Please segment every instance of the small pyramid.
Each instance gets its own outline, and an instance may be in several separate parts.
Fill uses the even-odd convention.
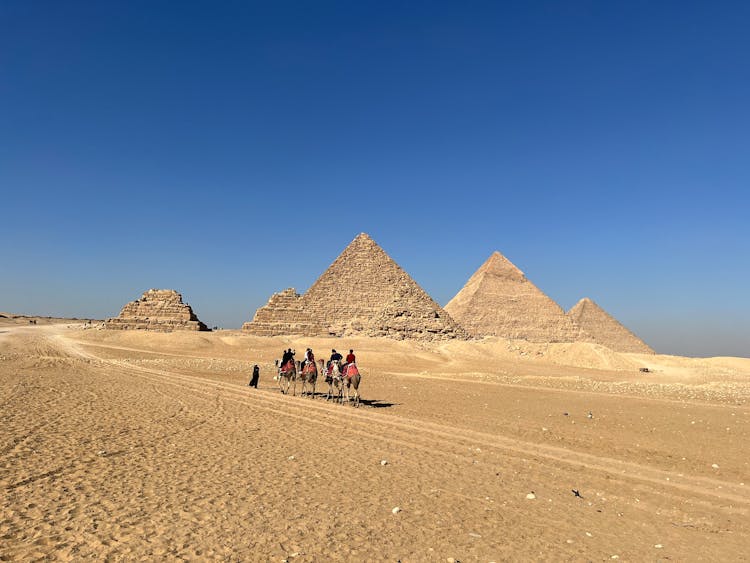
[[[445,310],[471,334],[477,336],[498,336],[511,339],[522,339],[534,342],[572,342],[578,339],[580,330],[557,304],[528,280],[522,271],[500,253],[496,251],[485,261],[453,299],[445,306]]]
[[[308,290],[303,296],[292,299],[291,294],[285,297],[283,311],[272,297],[265,309],[259,309],[253,321],[244,325],[243,329],[253,334],[272,335],[277,334],[385,336],[400,339],[404,338],[426,340],[456,338],[466,338],[465,332],[376,242],[365,233],[360,233],[345,249]]]
[[[655,353],[650,347],[589,298],[582,298],[567,314],[583,331],[582,340],[598,343],[618,352]]]
[[[122,309],[118,317],[107,319],[104,326],[108,329],[128,330],[133,329],[150,330],[166,332],[177,330],[203,331],[208,330],[205,324],[199,321],[192,309],[188,304],[183,303],[181,294],[173,290],[151,289],[143,293],[140,299],[126,304]]]

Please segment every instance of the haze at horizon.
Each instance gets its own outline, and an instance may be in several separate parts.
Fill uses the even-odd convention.
[[[240,327],[272,293],[292,286],[303,292],[359,232],[367,232],[443,306],[492,251],[499,250],[566,310],[587,295],[662,354],[750,356],[749,229],[747,225],[750,135],[750,82],[746,62],[750,8],[746,4],[634,3],[622,5],[530,3],[521,6],[445,3],[274,3],[126,3],[115,10],[96,2],[7,2],[0,5],[0,181],[5,236],[1,240],[0,311],[99,318],[116,315],[123,304],[152,287],[177,289],[209,326]]]

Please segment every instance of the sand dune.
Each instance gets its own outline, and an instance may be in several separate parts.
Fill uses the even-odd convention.
[[[750,470],[748,463],[750,360],[735,358],[694,359],[644,354],[618,354],[596,344],[535,344],[491,338],[480,341],[417,344],[383,339],[265,338],[234,332],[164,334],[80,330],[80,324],[26,326],[0,319],[0,487],[2,491],[1,560],[112,558],[271,561],[369,560],[414,561],[587,560],[742,560],[750,542]],[[281,394],[272,378],[273,360],[289,345],[300,351],[311,345],[319,357],[354,347],[364,376],[361,409]],[[260,390],[246,386],[253,363],[261,365]]]

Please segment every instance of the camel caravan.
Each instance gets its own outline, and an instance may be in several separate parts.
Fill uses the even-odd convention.
[[[360,396],[359,389],[361,381],[361,374],[356,364],[356,359],[351,349],[345,361],[334,349],[330,359],[327,363],[322,359],[318,360],[320,367],[316,363],[312,350],[308,348],[305,354],[305,360],[294,360],[295,351],[288,349],[280,359],[276,359],[275,364],[278,372],[275,378],[278,382],[280,390],[283,394],[288,394],[291,386],[293,396],[296,396],[297,377],[301,382],[301,396],[307,396],[314,399],[316,394],[316,385],[319,374],[325,374],[325,382],[328,386],[325,398],[341,404],[352,402],[355,407],[360,406]]]

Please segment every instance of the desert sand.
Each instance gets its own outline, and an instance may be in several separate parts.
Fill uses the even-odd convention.
[[[660,355],[616,353],[595,343],[535,344],[492,337],[479,341],[408,342],[374,338],[311,338],[259,337],[236,331],[164,333],[95,330],[75,321],[29,325],[27,319],[0,319],[0,560],[81,560],[94,557],[116,560],[350,561],[493,561],[516,560],[729,561],[746,559],[750,542],[750,432],[750,360],[735,358],[692,359]],[[273,378],[273,361],[286,346],[301,352],[309,345],[319,358],[354,347],[363,376],[361,408],[281,394]],[[261,366],[260,388],[246,387],[255,362]]]

